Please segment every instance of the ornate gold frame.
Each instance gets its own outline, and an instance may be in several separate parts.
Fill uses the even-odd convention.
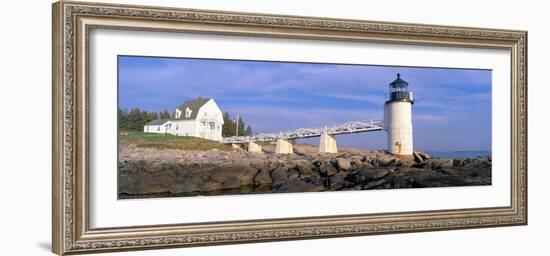
[[[58,254],[208,245],[347,236],[488,227],[527,224],[527,31],[519,31],[412,24],[245,13],[73,2],[62,1],[53,4],[53,225],[53,251]],[[297,38],[311,40],[338,40],[349,41],[507,49],[511,51],[511,182],[511,206],[505,207],[369,214],[223,222],[95,229],[89,228],[87,183],[88,167],[88,85],[87,76],[88,58],[87,51],[89,30],[112,29],[233,35],[259,37]]]

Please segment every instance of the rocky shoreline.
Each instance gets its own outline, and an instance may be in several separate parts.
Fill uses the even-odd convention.
[[[299,192],[410,188],[491,185],[491,158],[436,159],[417,151],[412,159],[401,159],[382,151],[364,151],[345,148],[336,154],[326,154],[316,153],[316,148],[306,145],[295,146],[295,154],[274,154],[269,146],[264,147],[265,153],[250,153],[242,150],[228,151],[217,150],[199,151],[187,151],[171,149],[161,149],[141,148],[124,145],[119,150],[118,192],[120,198],[134,198],[180,196]]]

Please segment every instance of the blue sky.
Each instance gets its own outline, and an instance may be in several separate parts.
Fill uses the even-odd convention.
[[[388,84],[395,79],[396,73],[401,73],[401,78],[409,82],[409,90],[413,91],[417,101],[413,106],[413,133],[415,150],[491,150],[491,70],[483,70],[406,67],[298,63],[197,59],[119,56],[119,107],[129,109],[135,107],[152,111],[172,110],[186,100],[201,96],[214,98],[221,110],[235,116],[237,111],[256,133],[293,130],[302,127],[319,127],[334,125],[350,121],[382,120],[384,103],[388,93]],[[386,149],[386,135],[384,131],[367,133],[337,136],[338,147],[355,147],[365,149]],[[298,142],[318,143],[318,139],[313,138]]]

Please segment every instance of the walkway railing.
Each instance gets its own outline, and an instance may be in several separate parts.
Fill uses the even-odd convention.
[[[329,135],[334,135],[367,132],[383,130],[383,121],[377,120],[372,120],[368,121],[352,121],[339,125],[330,127],[318,128],[302,128],[292,131],[276,133],[263,134],[259,134],[252,136],[236,136],[223,138],[222,143],[231,144],[239,144],[251,142],[264,142],[275,141],[279,139],[289,140],[305,138],[318,137],[325,133]]]

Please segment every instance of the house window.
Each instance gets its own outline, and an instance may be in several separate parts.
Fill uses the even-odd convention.
[[[160,127],[159,125],[157,131],[160,131]]]
[[[180,129],[179,128],[179,125],[177,123],[176,125],[176,130]]]
[[[210,122],[209,124],[210,126],[210,130],[215,130],[215,123],[214,122]]]
[[[179,119],[182,113],[183,112],[179,109],[176,109],[175,114],[176,115],[175,118],[178,119]]]
[[[186,118],[190,118],[192,113],[192,110],[188,107],[187,106],[185,116]]]

